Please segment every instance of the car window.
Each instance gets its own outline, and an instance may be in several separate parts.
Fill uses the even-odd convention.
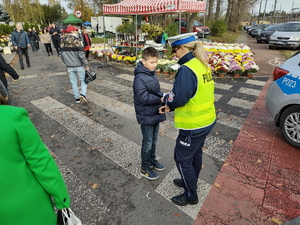
[[[181,26],[184,27],[188,26],[187,25],[185,20],[182,20],[181,22]]]
[[[274,31],[278,29],[281,25],[282,24],[278,24],[274,25],[271,25],[263,29],[269,31]]]
[[[202,25],[199,21],[195,20],[194,21],[194,26],[202,26]]]
[[[283,24],[278,30],[284,32],[300,32],[300,23],[285,23],[287,24]]]

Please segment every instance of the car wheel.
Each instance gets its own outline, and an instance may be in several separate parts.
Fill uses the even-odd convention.
[[[274,49],[272,48],[274,47],[269,45],[269,49]]]
[[[257,40],[257,43],[261,43],[263,41]]]
[[[280,129],[283,136],[287,143],[288,143],[292,146],[298,149],[300,149],[300,106],[296,105],[295,105],[286,109],[282,114],[280,120]]]

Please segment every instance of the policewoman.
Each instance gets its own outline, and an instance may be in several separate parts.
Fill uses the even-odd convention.
[[[214,103],[214,83],[211,72],[204,59],[202,45],[196,41],[195,33],[187,33],[168,38],[168,40],[172,47],[172,53],[175,53],[179,60],[180,67],[175,77],[173,88],[170,93],[162,97],[161,101],[166,105],[160,108],[160,114],[174,110],[174,127],[179,129],[179,134],[176,140],[176,144],[174,152],[174,158],[181,177],[173,180],[175,185],[184,188],[184,193],[177,196],[172,197],[172,202],[177,205],[182,206],[189,204],[198,204],[197,187],[197,183],[202,165],[202,148],[204,145],[205,139],[216,123],[216,115]]]

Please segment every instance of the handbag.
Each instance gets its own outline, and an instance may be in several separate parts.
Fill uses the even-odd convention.
[[[65,209],[58,210],[57,215],[57,225],[82,225],[82,224],[81,220],[77,217],[75,215],[73,211],[69,208],[63,208]]]
[[[85,73],[85,77],[84,82],[87,84],[92,81],[96,79],[96,73],[94,71],[90,70],[86,70]]]

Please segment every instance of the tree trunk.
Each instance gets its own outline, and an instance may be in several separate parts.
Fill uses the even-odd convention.
[[[213,8],[215,0],[208,0],[207,3],[208,3],[207,14],[207,19],[208,21],[212,21],[213,19]]]
[[[196,18],[198,13],[191,13],[189,16],[189,20],[186,21],[188,21],[187,26],[187,33],[193,32],[193,27],[195,18]]]
[[[217,0],[217,4],[216,9],[215,16],[214,20],[219,20],[220,19],[221,11],[221,6],[223,1],[221,0]]]
[[[226,21],[228,25],[228,30],[233,32],[237,32],[241,23],[242,19],[242,15],[248,11],[249,7],[253,5],[254,3],[258,1],[259,0],[246,0],[242,1],[238,0],[228,0],[228,7],[226,17]]]

